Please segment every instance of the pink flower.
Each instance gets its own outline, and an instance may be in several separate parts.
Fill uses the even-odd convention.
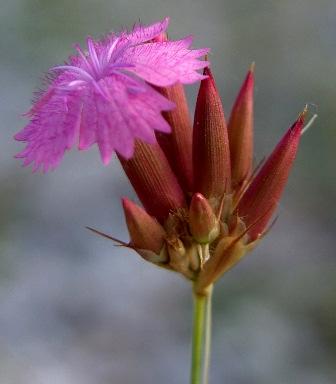
[[[87,53],[76,45],[77,55],[71,56],[66,64],[52,68],[53,77],[47,89],[43,91],[29,112],[30,121],[25,128],[15,135],[15,139],[27,143],[26,148],[15,156],[24,159],[23,166],[33,163],[33,171],[41,169],[45,172],[57,167],[66,151],[73,147],[78,140],[78,149],[87,149],[95,143],[98,145],[103,163],[108,164],[114,151],[126,159],[132,158],[134,150],[134,140],[139,139],[148,143],[156,143],[155,131],[168,133],[172,130],[160,112],[172,110],[176,106],[148,84],[163,87],[171,86],[176,83],[192,83],[205,77],[196,71],[207,66],[209,62],[197,60],[207,53],[208,49],[191,50],[192,37],[188,37],[175,41],[152,41],[168,28],[169,18],[163,20],[146,27],[139,25],[135,26],[131,32],[123,31],[117,34],[112,34],[100,41],[94,41],[91,37],[87,38]]]

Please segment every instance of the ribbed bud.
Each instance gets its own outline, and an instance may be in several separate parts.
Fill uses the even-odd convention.
[[[129,233],[131,241],[130,245],[137,249],[148,250],[152,251],[156,254],[160,254],[163,247],[166,234],[164,228],[159,224],[157,220],[148,214],[145,210],[126,198],[122,198],[122,203]]]
[[[304,116],[307,111],[304,111],[283,137],[274,150],[264,165],[258,173],[245,193],[238,205],[237,210],[238,214],[243,220],[247,228],[252,225],[248,233],[252,241],[256,239],[265,229],[276,208],[288,178],[290,170],[296,155],[301,136],[301,132],[304,122]]]
[[[126,174],[146,210],[150,215],[156,217],[161,223],[168,216],[169,212],[185,206],[185,201],[183,192],[162,150],[158,144],[151,145],[136,140],[134,156],[130,160],[126,160],[119,156],[119,159]]]
[[[232,188],[237,189],[251,173],[253,158],[253,101],[254,79],[254,66],[253,64],[247,74],[247,75],[232,109],[228,125],[228,131],[230,148],[231,164],[231,170]]]
[[[216,239],[220,232],[220,227],[219,222],[212,208],[205,197],[199,193],[195,193],[192,198],[189,210],[189,228],[192,235],[197,242],[202,243],[209,243]]]
[[[171,127],[172,130],[170,134],[166,134],[157,132],[156,136],[159,144],[163,150],[168,160],[170,165],[178,179],[185,192],[192,192],[192,127],[186,98],[183,85],[181,84],[177,84],[168,88],[158,88],[159,92],[164,96],[176,104],[176,108],[170,111],[162,113],[165,118]]]
[[[194,122],[193,139],[193,156],[194,178],[194,191],[202,193],[207,198],[221,198],[225,192],[230,189],[231,176],[230,175],[230,159],[227,129],[222,104],[213,78],[209,68],[206,68],[203,73],[209,77],[203,80],[202,79],[197,99]]]

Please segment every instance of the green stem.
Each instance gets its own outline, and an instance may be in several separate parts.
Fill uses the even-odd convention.
[[[193,297],[194,301],[193,324],[192,347],[191,379],[191,384],[208,384],[208,378],[211,338],[211,297],[212,287],[211,287],[206,295],[200,295],[194,292]],[[203,381],[201,380],[203,375]]]
[[[211,354],[211,345],[212,323],[212,295],[213,287],[211,286],[207,297],[206,310],[205,326],[204,345],[204,359],[203,378],[203,382],[204,384],[208,384],[209,379],[209,374]]]

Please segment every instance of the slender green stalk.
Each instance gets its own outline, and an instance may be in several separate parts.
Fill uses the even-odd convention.
[[[193,324],[192,347],[191,377],[191,384],[208,384],[208,378],[211,338],[211,296],[212,287],[207,295],[201,295],[194,293],[193,297],[194,301]]]
[[[191,384],[201,384],[202,376],[203,345],[204,333],[205,314],[206,300],[206,296],[201,296],[194,293],[194,301],[193,324],[192,347],[192,353],[191,376]]]
[[[209,380],[209,374],[211,354],[211,345],[212,323],[212,293],[213,289],[212,285],[207,296],[206,307],[205,329],[204,342],[204,356],[203,379],[203,384],[208,384]]]

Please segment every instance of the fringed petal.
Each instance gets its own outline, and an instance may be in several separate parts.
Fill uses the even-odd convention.
[[[168,124],[162,116],[160,111],[166,111],[172,109],[175,105],[144,83],[140,84],[140,88],[134,91],[134,80],[120,75],[115,75],[112,77],[104,80],[104,85],[106,90],[109,94],[109,100],[101,100],[97,103],[98,107],[99,123],[97,127],[97,142],[100,149],[103,161],[106,165],[110,160],[113,150],[117,152],[126,159],[132,158],[134,148],[134,140],[137,138],[149,143],[155,143],[155,139],[154,130],[161,132],[170,132],[170,128]]]
[[[209,51],[209,49],[192,50],[188,48],[192,40],[188,37],[186,39],[175,41],[169,41],[149,43],[131,47],[124,51],[116,60],[116,64],[129,64],[127,70],[134,73],[146,81],[157,86],[169,86],[179,82],[185,84],[192,83],[196,81],[204,79],[206,77],[196,71],[209,66],[209,62],[197,60],[202,56],[206,55]]]
[[[44,104],[40,103],[38,107],[35,111],[29,124],[15,136],[16,140],[27,142],[26,148],[15,156],[18,158],[24,158],[23,164],[26,166],[32,163],[34,172],[41,169],[45,172],[55,168],[59,163],[63,156],[65,151],[71,148],[74,144],[78,135],[78,131],[81,111],[81,102],[77,91],[69,92],[64,93],[55,89],[51,96],[49,92],[47,100]]]
[[[130,43],[135,44],[143,43],[149,41],[153,39],[160,34],[165,32],[168,27],[170,21],[169,17],[165,17],[164,19],[160,21],[146,26],[139,24],[135,24],[131,32],[127,32],[121,33],[121,37],[124,33],[127,35],[127,39]]]

